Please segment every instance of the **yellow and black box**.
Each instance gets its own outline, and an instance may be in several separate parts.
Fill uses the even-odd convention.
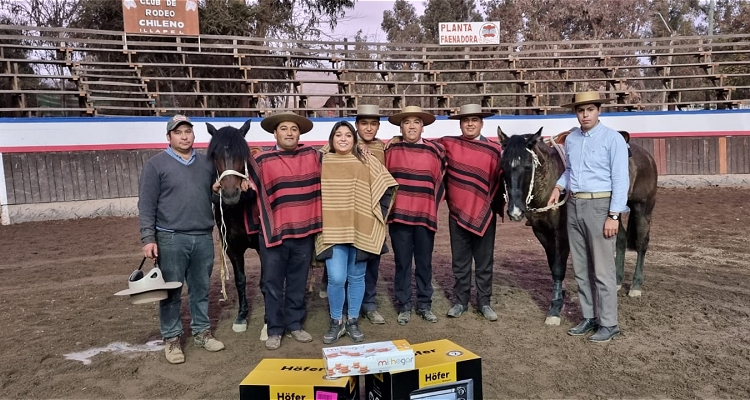
[[[446,339],[412,345],[415,356],[415,370],[366,375],[365,384],[366,398],[372,400],[447,400],[483,400],[482,385],[481,357]]]
[[[326,377],[326,370],[322,359],[263,359],[243,380],[239,385],[240,400],[359,400],[359,376],[353,376],[330,379]]]

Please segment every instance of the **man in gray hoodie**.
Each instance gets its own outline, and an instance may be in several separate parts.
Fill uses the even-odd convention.
[[[211,335],[208,313],[208,301],[210,277],[214,262],[212,198],[211,186],[215,177],[215,170],[208,158],[192,149],[195,138],[191,121],[184,115],[176,115],[167,122],[167,138],[169,145],[166,150],[149,159],[144,165],[139,184],[139,198],[138,202],[140,229],[144,256],[158,261],[165,282],[187,282],[191,320],[190,328],[193,334],[195,345],[212,352],[224,349],[224,345]],[[165,356],[171,364],[184,363],[185,357],[179,340],[183,332],[181,320],[181,288],[168,290],[168,298],[160,302],[160,330],[165,342]]]

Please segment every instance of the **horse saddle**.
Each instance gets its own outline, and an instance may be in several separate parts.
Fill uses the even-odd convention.
[[[551,141],[562,146],[564,146],[566,138],[570,133],[570,129],[569,131],[565,131],[558,134],[552,137]],[[618,131],[623,137],[626,142],[628,150],[628,157],[631,158],[632,154],[629,144],[630,137],[629,132],[620,130],[622,131]],[[552,145],[551,142],[548,144]]]

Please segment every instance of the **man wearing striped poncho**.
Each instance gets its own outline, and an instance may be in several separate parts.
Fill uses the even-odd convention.
[[[401,326],[410,322],[413,298],[411,289],[412,259],[414,264],[417,293],[417,315],[429,322],[437,322],[437,318],[431,309],[433,289],[432,284],[432,256],[435,234],[437,230],[439,204],[444,198],[443,180],[446,168],[445,150],[441,145],[435,142],[422,139],[423,127],[434,122],[435,117],[416,106],[407,106],[399,113],[389,117],[389,122],[400,127],[403,140],[390,145],[385,154],[387,168],[399,184],[399,192],[388,220],[395,265],[394,285],[399,314],[397,320]]]
[[[450,317],[457,318],[468,310],[471,287],[472,259],[475,265],[475,276],[478,310],[487,320],[496,321],[497,316],[490,303],[492,294],[496,220],[491,204],[501,185],[501,162],[502,149],[500,145],[485,138],[481,133],[484,118],[493,114],[482,112],[480,104],[468,104],[461,107],[458,114],[448,117],[460,121],[461,136],[444,136],[437,141],[445,147],[448,164],[446,177],[446,201],[449,208],[449,227],[452,256],[452,267],[455,279],[454,292],[456,303],[446,314]]]
[[[267,349],[274,350],[280,348],[282,335],[286,332],[288,336],[300,342],[312,342],[312,336],[301,328],[306,313],[305,290],[314,248],[314,237],[322,228],[322,212],[320,188],[321,160],[322,154],[312,147],[299,144],[300,135],[310,131],[313,126],[312,121],[293,113],[279,113],[261,120],[261,127],[275,136],[277,144],[273,149],[256,154],[251,160],[249,173],[252,186],[257,192],[257,200],[260,224],[259,250],[268,339],[265,344]]]

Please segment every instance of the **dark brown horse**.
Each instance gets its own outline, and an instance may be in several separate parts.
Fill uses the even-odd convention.
[[[240,185],[247,173],[246,169],[251,155],[245,136],[250,127],[250,119],[239,129],[229,126],[216,129],[211,123],[206,123],[208,131],[212,136],[207,149],[207,155],[214,165],[220,178],[220,198],[215,202],[214,211],[216,224],[220,231],[223,241],[220,245],[225,246],[226,253],[232,265],[235,286],[238,294],[239,310],[232,329],[237,332],[244,332],[247,328],[248,304],[246,294],[246,280],[244,256],[245,251],[250,248],[258,250],[258,235],[247,235],[246,219],[254,199],[251,191],[243,193]]]
[[[547,202],[558,178],[564,171],[563,155],[553,146],[541,140],[542,129],[533,134],[507,136],[498,127],[498,137],[503,147],[502,165],[508,200],[508,214],[511,220],[520,221],[525,217],[537,238],[544,247],[553,280],[553,293],[545,324],[558,325],[565,295],[563,287],[569,247],[566,223],[567,217],[566,207],[561,204],[553,208],[547,207]],[[626,230],[621,220],[617,238],[617,255],[616,260],[618,289],[623,277],[625,248],[634,249],[639,254],[629,296],[640,296],[643,277],[643,264],[649,241],[651,215],[655,202],[657,172],[655,162],[649,153],[639,146],[629,144],[631,155],[629,161],[630,185],[627,207],[631,209]],[[629,137],[626,132],[621,132],[627,141]]]

